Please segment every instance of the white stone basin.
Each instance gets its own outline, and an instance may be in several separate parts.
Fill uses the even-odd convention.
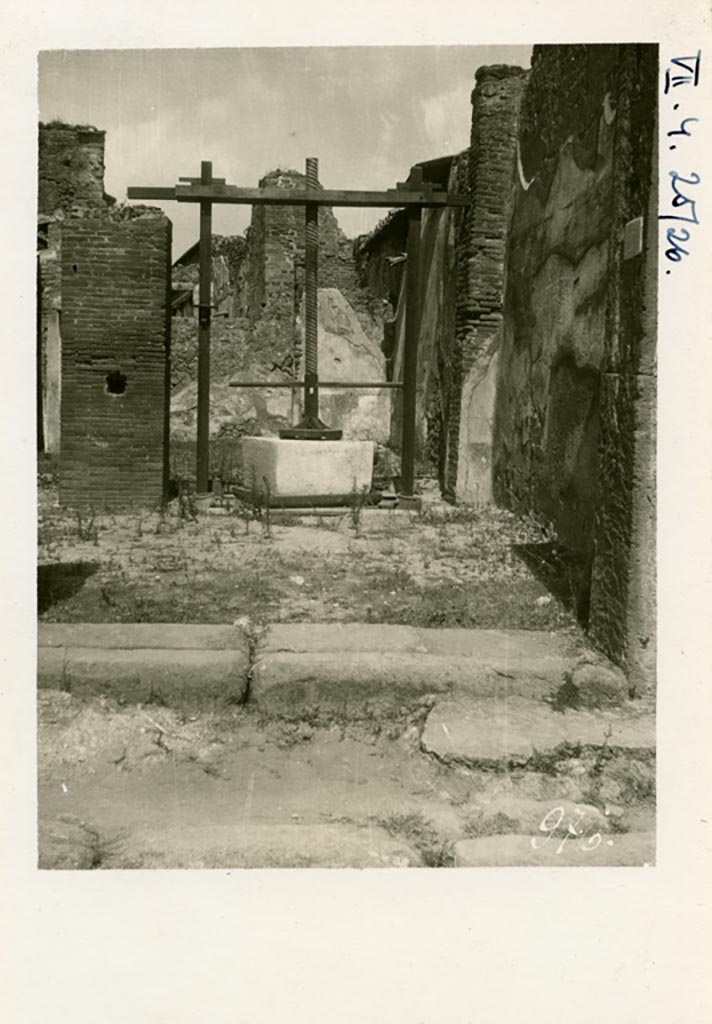
[[[375,443],[371,441],[340,440],[336,441],[325,441],[254,437],[241,439],[241,457],[245,488],[249,489],[253,482],[263,491],[265,478],[273,497],[292,497],[343,496],[371,488]]]

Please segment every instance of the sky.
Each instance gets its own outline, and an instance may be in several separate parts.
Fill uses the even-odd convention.
[[[303,171],[307,156],[319,158],[319,178],[324,187],[380,190],[394,187],[414,163],[458,152],[469,144],[471,91],[478,66],[504,62],[529,67],[530,46],[425,46],[417,47],[337,47],[216,49],[70,50],[42,51],[39,56],[39,118],[92,125],[107,132],[105,191],[124,202],[127,186],[173,186],[180,176],[199,176],[201,160],[213,160],[213,174],[237,185],[253,188],[266,172],[281,166]],[[198,239],[198,210],[175,202],[160,204],[174,223],[174,259]],[[240,234],[249,223],[250,207],[214,206],[213,230],[221,234]],[[385,215],[383,210],[337,209],[339,223],[350,238],[369,230]]]

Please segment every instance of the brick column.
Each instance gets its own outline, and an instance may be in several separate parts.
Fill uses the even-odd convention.
[[[452,368],[452,386],[448,422],[448,458],[444,476],[445,497],[478,504],[489,502],[492,496],[491,475],[492,426],[497,356],[501,332],[505,242],[511,202],[519,107],[527,73],[523,69],[502,64],[478,68],[472,99],[472,124],[466,186],[473,203],[462,218],[457,244],[456,340]]]
[[[170,276],[171,258],[171,224],[163,215],[118,222],[102,219],[84,219],[64,222],[62,237],[62,369],[61,448],[59,493],[61,503],[72,507],[125,509],[158,506],[164,496],[168,450],[167,428]]]

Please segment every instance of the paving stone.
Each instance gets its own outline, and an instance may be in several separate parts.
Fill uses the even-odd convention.
[[[655,833],[646,832],[604,836],[599,838],[595,835],[582,839],[567,839],[563,842],[557,835],[550,838],[527,835],[502,835],[460,841],[454,845],[455,867],[586,867],[653,866],[655,862]]]
[[[207,826],[203,824],[196,828],[136,829],[109,851],[101,867],[118,868],[377,868],[415,867],[422,865],[417,853],[403,842],[387,836],[382,830],[342,825],[302,824],[246,824],[226,826]]]
[[[71,870],[90,869],[96,865],[99,835],[79,819],[71,816],[59,816],[51,820],[41,820],[38,824],[38,867],[42,870]]]
[[[476,763],[505,761],[509,759],[527,760],[536,753],[545,754],[564,744],[572,745],[603,746],[633,750],[653,750],[655,743],[654,717],[650,713],[637,714],[635,707],[595,711],[557,711],[543,703],[516,697],[500,701],[440,702],[429,712],[422,738],[423,749],[445,760]]]
[[[506,796],[485,802],[477,803],[467,809],[471,827],[476,828],[484,836],[497,833],[517,833],[533,835],[545,834],[552,830],[562,835],[573,829],[580,835],[598,832],[610,832],[616,829],[617,818],[592,805],[565,799],[535,800]],[[477,836],[471,832],[472,839]]]

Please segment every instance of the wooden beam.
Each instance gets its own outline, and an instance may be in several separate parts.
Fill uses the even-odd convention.
[[[402,382],[389,381],[377,382],[319,381],[319,389],[401,389],[403,386]],[[306,381],[297,379],[289,381],[271,381],[267,380],[253,381],[230,381],[228,386],[236,388],[253,388],[262,389],[285,388],[297,389],[305,387]]]
[[[127,198],[135,200],[176,200],[175,187],[128,187],[127,192]]]
[[[181,176],[177,179],[179,183],[202,184],[201,178],[189,177],[185,176]],[[227,179],[223,178],[217,178],[213,177],[211,184],[225,184]]]
[[[403,496],[414,497],[415,483],[415,466],[418,350],[420,331],[420,308],[421,296],[419,275],[420,253],[421,209],[409,209],[408,224],[406,279],[406,314],[403,375],[401,474]]]
[[[468,197],[429,189],[411,190],[396,189],[383,191],[320,190],[315,194],[307,190],[271,188],[245,188],[229,185],[177,185],[174,190],[176,199],[180,202],[198,202],[206,200],[217,203],[251,205],[272,205],[344,207],[381,207],[385,208],[408,207],[437,207],[470,205]],[[160,198],[146,194],[158,190],[129,189],[131,198]]]
[[[208,201],[202,201],[200,205],[199,268],[199,320],[198,343],[197,404],[197,446],[196,489],[199,494],[208,492],[209,476],[209,419],[210,397],[210,345],[211,299],[212,243],[212,204]],[[204,160],[201,164],[201,178],[204,183],[209,183],[212,178],[212,163]]]

